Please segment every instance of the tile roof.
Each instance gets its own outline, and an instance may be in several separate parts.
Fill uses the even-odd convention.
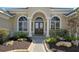
[[[79,7],[75,9],[66,14],[63,15],[67,16],[73,13],[79,9]]]
[[[0,13],[1,13],[7,16],[12,17],[15,15],[13,14],[6,10],[8,9],[4,8],[1,8],[0,6]]]

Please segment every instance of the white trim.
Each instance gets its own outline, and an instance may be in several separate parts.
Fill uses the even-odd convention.
[[[33,35],[35,33],[34,30],[35,30],[34,27],[34,21],[32,21],[33,23],[33,28],[32,26],[33,30]]]
[[[46,20],[47,18],[47,16],[46,12],[42,11],[44,10],[39,9],[39,10],[34,11],[32,14],[31,18],[33,19],[33,17],[36,13],[40,12],[44,15],[45,15]]]
[[[33,36],[32,35],[32,22],[30,17],[28,17],[29,22],[28,20],[29,24],[29,28],[28,26],[29,30],[28,29],[29,32],[29,37]]]
[[[27,21],[27,25],[28,23],[28,17],[26,15],[22,15],[18,17],[17,19],[17,23],[16,27],[18,28],[16,28],[18,32],[19,30],[19,25],[18,20],[22,17],[26,17]],[[28,30],[28,25],[27,27],[27,32]]]
[[[46,37],[47,37],[51,36],[49,34],[49,30],[50,26],[49,28],[50,23],[49,25],[50,19],[48,16],[47,22],[47,26]]]

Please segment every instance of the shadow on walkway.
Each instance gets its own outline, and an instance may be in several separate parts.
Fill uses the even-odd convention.
[[[42,44],[44,40],[44,36],[33,36],[32,39],[33,39],[33,43]]]

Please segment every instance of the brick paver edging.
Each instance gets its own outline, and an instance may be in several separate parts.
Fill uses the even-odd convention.
[[[16,50],[5,51],[8,52],[30,52],[26,49],[14,49]]]
[[[30,52],[31,52],[34,46],[33,42],[32,41],[28,49],[26,49]]]

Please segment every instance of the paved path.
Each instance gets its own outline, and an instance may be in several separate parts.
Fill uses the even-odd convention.
[[[44,47],[43,42],[44,37],[42,36],[33,36],[32,40],[33,38],[33,47],[31,51],[34,52],[46,52]]]

